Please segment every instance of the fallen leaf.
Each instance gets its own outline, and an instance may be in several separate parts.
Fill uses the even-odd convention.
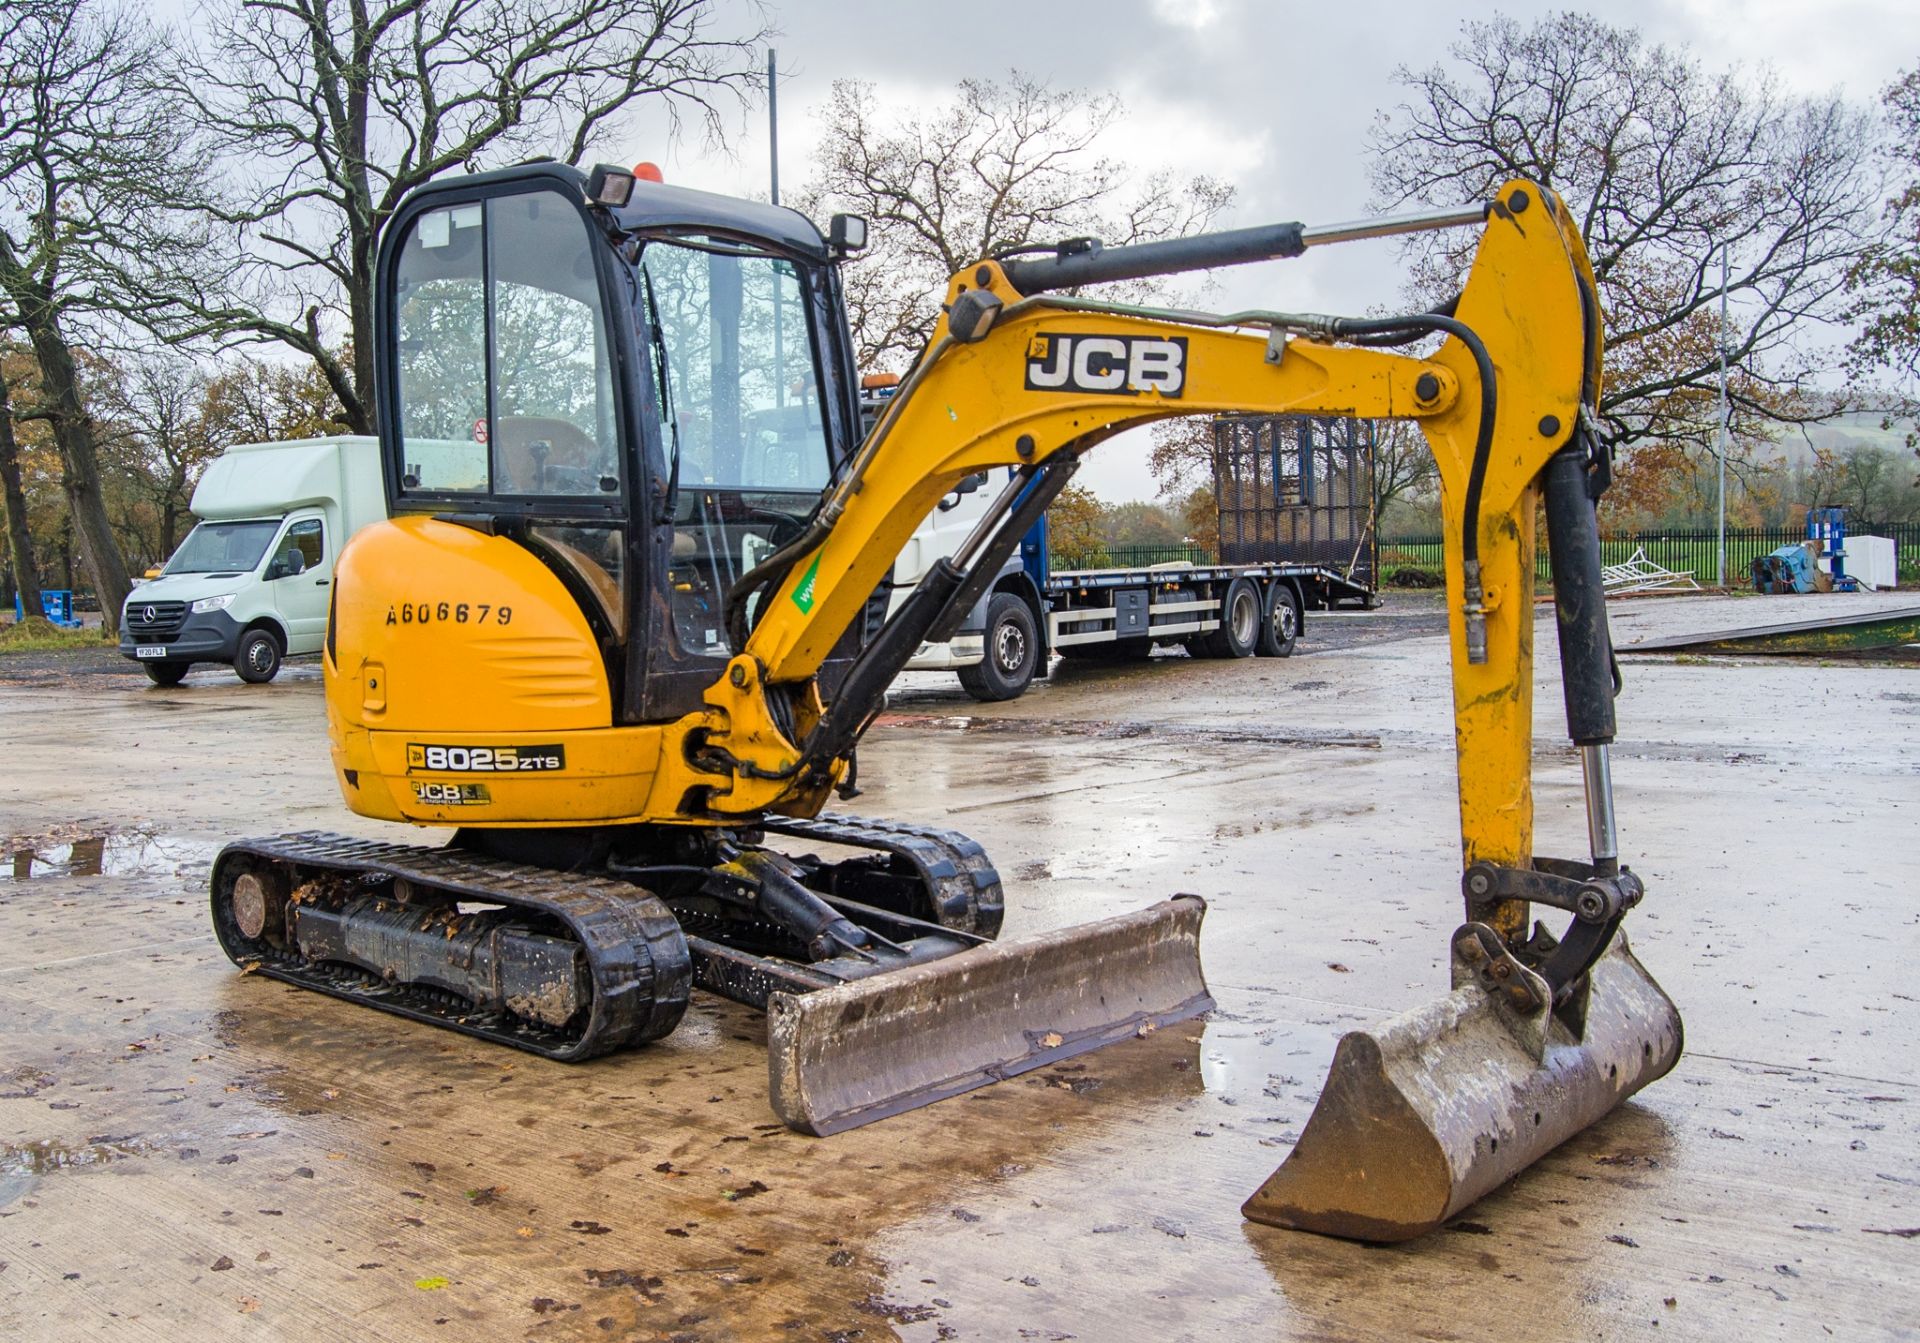
[[[257,1298],[243,1297],[237,1298],[239,1313],[254,1314],[259,1308],[260,1303]]]
[[[1331,970],[1338,973],[1351,973],[1350,967],[1338,962],[1329,962],[1327,967]]]
[[[337,1088],[329,1088],[322,1091],[320,1094],[321,1099],[329,1101],[337,1099],[340,1093]]]
[[[432,1276],[415,1280],[414,1285],[417,1289],[424,1291],[435,1291],[444,1289],[449,1286],[449,1279],[443,1276]]]
[[[1867,1234],[1878,1234],[1910,1239],[1920,1237],[1920,1227],[1882,1229],[1876,1228],[1862,1228],[1863,1232]]]
[[[611,1228],[597,1222],[589,1220],[577,1220],[570,1222],[570,1228],[583,1235],[602,1235],[610,1233]]]
[[[234,1261],[226,1255],[221,1255],[210,1266],[210,1271],[226,1271],[235,1268]]]
[[[499,1186],[490,1186],[465,1191],[465,1197],[476,1206],[486,1206],[496,1202],[503,1191]]]
[[[1063,1042],[1063,1037],[1057,1032],[1050,1031],[1040,1037],[1039,1043],[1043,1047],[1048,1049],[1059,1047]]]
[[[516,1236],[524,1239],[531,1238],[535,1235],[534,1229],[529,1226],[522,1226],[517,1228],[515,1232]]]

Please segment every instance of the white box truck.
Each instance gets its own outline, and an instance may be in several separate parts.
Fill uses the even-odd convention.
[[[122,614],[120,652],[139,662],[154,683],[175,686],[195,663],[227,663],[250,684],[271,681],[286,656],[319,652],[326,634],[335,558],[352,533],[387,516],[378,445],[374,437],[338,437],[234,446],[209,465],[192,498],[191,510],[200,520],[157,575],[133,588]]]

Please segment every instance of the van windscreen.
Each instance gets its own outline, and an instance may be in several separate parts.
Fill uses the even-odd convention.
[[[280,525],[277,520],[232,522],[202,522],[195,527],[164,568],[163,574],[228,572],[248,573],[258,564]]]

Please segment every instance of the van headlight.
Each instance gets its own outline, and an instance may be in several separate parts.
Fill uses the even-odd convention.
[[[223,595],[208,597],[196,600],[191,603],[191,612],[196,614],[207,613],[222,610],[231,605],[237,594],[228,593]]]

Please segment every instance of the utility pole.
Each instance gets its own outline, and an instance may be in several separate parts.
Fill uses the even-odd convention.
[[[771,188],[770,198],[773,205],[778,206],[780,201],[778,154],[777,86],[776,80],[777,70],[776,51],[770,47],[767,54],[767,84],[769,115],[769,145]]]
[[[1726,535],[1726,468],[1730,414],[1727,377],[1727,293],[1729,282],[1728,245],[1722,244],[1722,284],[1720,294],[1720,320],[1718,338],[1719,388],[1719,409],[1720,421],[1717,439],[1718,475],[1717,530],[1718,586],[1724,590],[1727,582],[1726,565],[1727,556]]]

